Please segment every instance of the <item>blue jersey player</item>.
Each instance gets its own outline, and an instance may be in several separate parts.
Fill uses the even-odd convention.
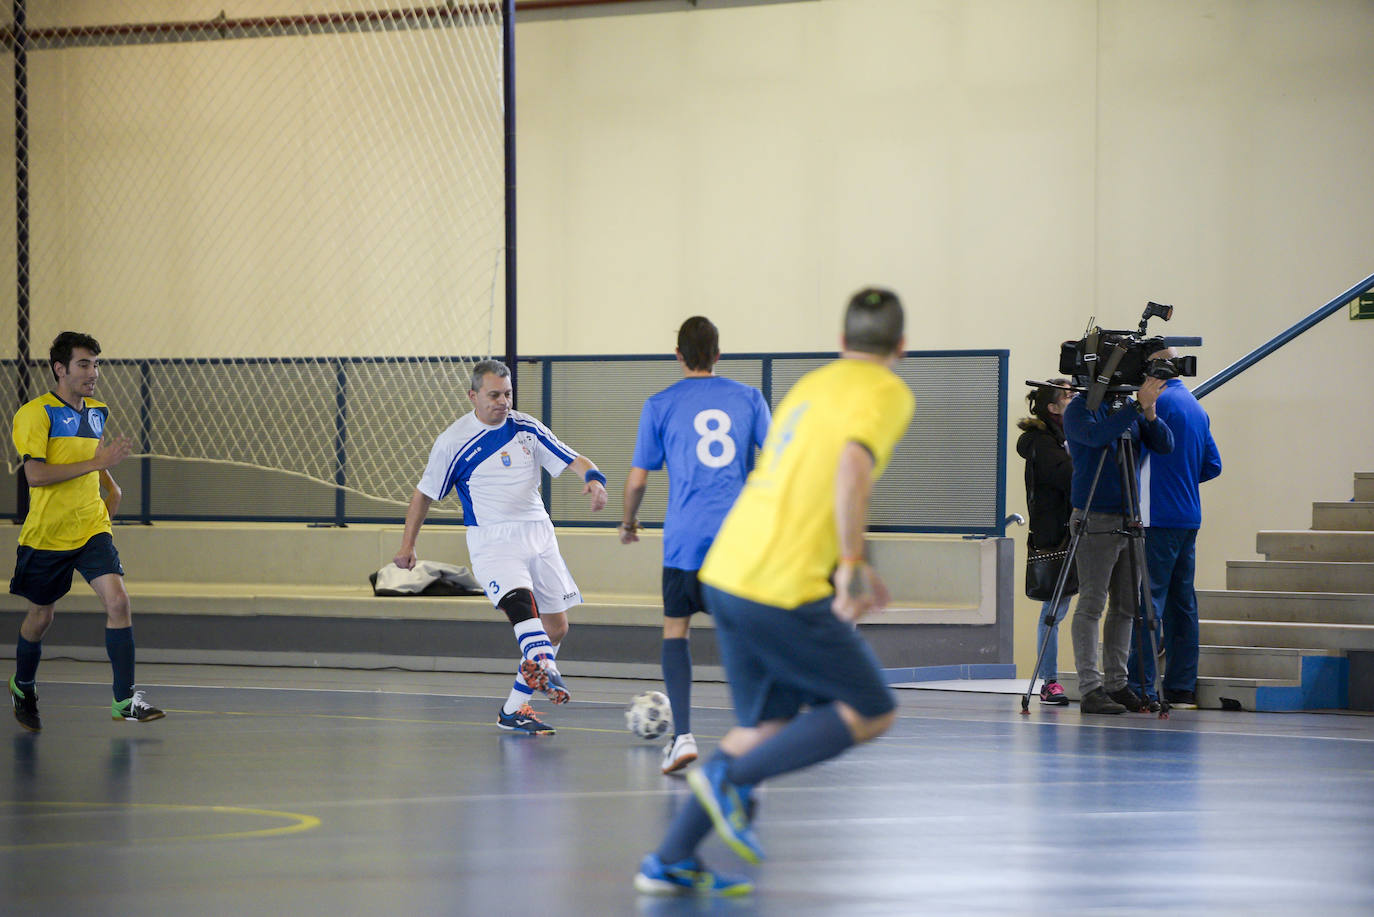
[[[741,490],[769,429],[770,413],[762,394],[750,386],[713,375],[720,356],[718,330],[710,320],[696,315],[686,320],[678,332],[676,355],[685,377],[647,400],[642,410],[631,471],[626,480],[620,538],[625,545],[638,540],[636,515],[646,490],[648,473],[666,467],[670,482],[669,503],[664,524],[662,589],[664,608],[662,663],[665,686],[671,704],[675,734],[665,748],[662,769],[665,774],[677,772],[697,758],[697,747],[690,730],[690,695],[692,672],[688,636],[691,614],[704,610],[697,572],[721,524]]]

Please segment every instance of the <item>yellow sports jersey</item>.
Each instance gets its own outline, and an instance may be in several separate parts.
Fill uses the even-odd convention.
[[[802,377],[775,411],[772,428],[743,491],[724,522],[698,576],[702,582],[754,602],[790,609],[823,598],[833,592],[828,579],[838,560],[839,549],[835,515],[835,480],[842,449],[850,440],[864,445],[875,457],[874,478],[880,476],[913,415],[916,400],[906,384],[887,367],[863,359],[840,359]]]
[[[86,398],[80,411],[50,392],[25,403],[14,416],[13,438],[21,463],[31,458],[41,460],[51,465],[79,463],[93,458],[104,429],[109,410],[104,403]],[[93,471],[73,479],[50,485],[30,488],[30,506],[18,540],[20,544],[43,550],[65,551],[80,548],[95,534],[112,531],[107,508],[100,495],[99,472]]]

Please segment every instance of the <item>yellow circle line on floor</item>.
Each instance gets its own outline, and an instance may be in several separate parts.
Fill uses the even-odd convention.
[[[180,812],[205,812],[228,815],[252,815],[291,820],[294,824],[270,828],[205,834],[142,838],[123,841],[117,843],[166,843],[173,842],[262,838],[286,835],[312,830],[320,825],[320,819],[310,815],[269,810],[227,806],[216,806],[98,802],[0,802],[0,808],[11,806],[104,809],[112,808],[129,809],[162,810]],[[11,851],[109,845],[109,841],[72,841],[0,846],[0,851]]]

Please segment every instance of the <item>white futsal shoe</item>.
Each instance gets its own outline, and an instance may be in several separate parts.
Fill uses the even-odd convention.
[[[664,748],[663,761],[661,770],[664,775],[679,772],[698,758],[698,748],[692,733],[684,733],[674,737]]]

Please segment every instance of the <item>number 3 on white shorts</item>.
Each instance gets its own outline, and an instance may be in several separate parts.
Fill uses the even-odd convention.
[[[728,436],[731,426],[731,418],[725,411],[718,409],[706,409],[696,414],[693,422],[694,428],[701,436],[697,444],[696,453],[699,460],[708,467],[719,468],[729,465],[734,459],[736,452],[735,442]],[[720,454],[713,454],[712,443],[719,443],[721,448]],[[715,426],[710,426],[713,421]]]

